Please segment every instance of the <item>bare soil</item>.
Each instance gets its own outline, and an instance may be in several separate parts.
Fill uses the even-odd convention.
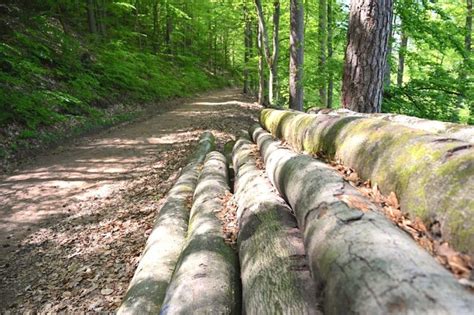
[[[223,90],[176,102],[169,111],[152,116],[139,122],[119,126],[82,140],[75,144],[67,144],[33,160],[11,174],[0,177],[0,313],[51,312],[69,312],[112,311],[118,306],[129,283],[164,197],[184,165],[203,130],[211,130],[217,138],[219,147],[255,122],[259,107],[236,90]]]

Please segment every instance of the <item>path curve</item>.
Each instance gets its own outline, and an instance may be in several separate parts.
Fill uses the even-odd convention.
[[[146,238],[146,231],[150,228],[161,200],[179,170],[184,164],[188,153],[203,130],[211,130],[218,138],[221,145],[242,129],[247,129],[255,120],[259,108],[237,90],[226,90],[208,93],[192,99],[185,99],[169,111],[141,121],[117,127],[81,141],[76,145],[61,147],[46,155],[41,156],[12,174],[0,177],[0,273],[2,280],[0,286],[0,310],[27,311],[104,311],[114,309],[121,299]]]

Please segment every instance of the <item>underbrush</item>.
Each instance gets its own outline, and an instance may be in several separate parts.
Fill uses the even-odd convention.
[[[1,32],[0,53],[0,160],[4,160],[15,156],[16,152],[59,141],[66,134],[77,134],[97,127],[112,125],[120,121],[128,120],[141,110],[140,104],[185,96],[201,91],[224,86],[228,80],[215,76],[206,70],[201,60],[187,56],[176,56],[144,52],[132,47],[119,40],[101,41],[95,38],[80,37],[75,34],[66,34],[55,19],[38,16],[29,20],[27,28],[21,21],[9,20],[9,30]]]

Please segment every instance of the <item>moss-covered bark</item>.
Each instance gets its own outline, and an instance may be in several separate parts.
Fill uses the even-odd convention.
[[[248,314],[318,314],[317,304],[319,295],[311,278],[303,245],[301,234],[291,210],[285,202],[273,189],[263,171],[257,168],[256,159],[253,154],[255,147],[249,140],[242,138],[236,142],[233,153],[233,161],[236,174],[235,192],[238,206],[237,212],[239,225],[238,243],[243,293],[243,313]]]
[[[408,236],[389,221],[376,206],[366,199],[337,173],[326,164],[306,155],[300,155],[283,147],[268,133],[260,128],[255,128],[252,133],[264,159],[268,176],[296,213],[299,226],[304,227],[304,243],[313,277],[319,284],[323,291],[324,313],[329,314],[467,314],[474,308],[474,295],[458,283],[456,279]]]
[[[187,239],[166,294],[160,314],[240,314],[240,286],[238,262],[237,255],[231,247],[225,243],[221,228],[221,224],[216,215],[223,207],[222,199],[229,190],[226,158],[218,152],[210,152],[207,157],[195,191]]]
[[[346,165],[355,169],[361,177],[378,184],[383,193],[388,194],[393,191],[398,195],[402,210],[422,218],[428,224],[436,221],[440,222],[444,239],[448,241],[457,249],[474,255],[474,179],[474,148],[472,144],[448,137],[439,136],[381,119],[346,115],[319,115],[299,114],[294,112],[266,109],[261,112],[261,124],[274,135],[286,141],[296,150],[311,153],[321,153],[341,160]]]
[[[442,136],[450,137],[464,141],[474,143],[474,126],[465,125],[453,123],[431,120],[423,119],[415,117],[403,115],[387,113],[371,114],[359,113],[346,109],[334,109],[336,110],[326,109],[314,108],[307,111],[311,114],[329,114],[335,116],[352,116],[376,118],[385,121],[393,122],[411,128],[424,131]]]
[[[142,257],[122,303],[117,314],[146,314],[159,313],[173,272],[184,244],[188,227],[190,204],[193,195],[204,158],[215,146],[214,136],[207,131],[201,137],[198,145],[189,163],[184,169],[172,189],[168,192],[167,199],[160,211],[154,227],[149,237]]]

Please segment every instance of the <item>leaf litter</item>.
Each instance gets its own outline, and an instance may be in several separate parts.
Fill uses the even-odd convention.
[[[43,313],[112,312],[119,306],[135,270],[159,209],[163,203],[166,193],[171,187],[192,151],[201,133],[205,130],[212,131],[218,140],[218,147],[223,147],[225,141],[232,139],[243,129],[247,129],[255,122],[259,107],[250,100],[238,96],[242,101],[215,107],[210,113],[188,105],[183,106],[183,117],[174,123],[176,132],[186,131],[184,139],[156,147],[156,158],[146,168],[145,175],[132,177],[106,198],[93,197],[73,204],[59,205],[70,215],[51,222],[23,239],[8,257],[1,258],[1,275],[0,293],[5,297],[0,306],[0,312],[23,313]],[[223,231],[227,241],[235,245],[237,232],[234,206],[230,194],[223,197],[223,209],[220,215],[223,221]],[[218,100],[223,99],[228,100],[228,92],[224,91]],[[191,110],[193,114],[188,116],[185,110]],[[165,112],[163,119],[167,119]]]

